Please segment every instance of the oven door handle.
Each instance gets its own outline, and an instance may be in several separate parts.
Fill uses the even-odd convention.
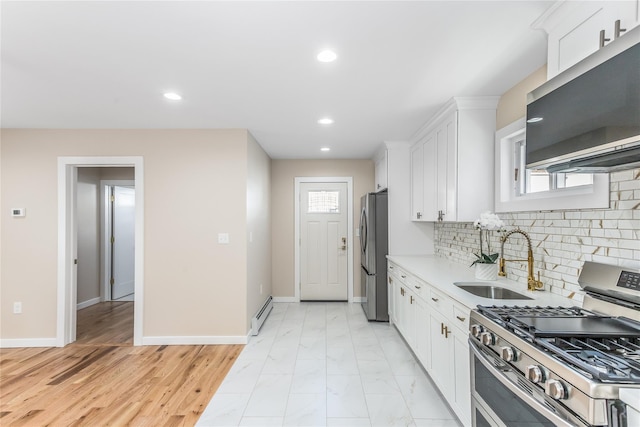
[[[482,350],[477,348],[475,343],[470,340],[470,347],[480,362],[484,365],[486,369],[493,373],[496,378],[506,387],[518,397],[521,399],[537,412],[551,421],[557,426],[575,427],[575,425],[560,417],[545,408],[540,402],[524,391],[516,384],[503,374],[501,370],[492,364],[484,354]]]

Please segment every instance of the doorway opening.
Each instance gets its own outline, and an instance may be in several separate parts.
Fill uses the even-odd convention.
[[[133,345],[135,262],[134,254],[135,222],[135,194],[134,167],[78,167],[78,175],[76,191],[77,235],[78,260],[77,269],[77,315],[75,345],[103,345],[120,346]]]
[[[353,200],[352,177],[295,177],[295,273],[294,300],[299,301],[344,301],[353,302]]]
[[[109,329],[98,333],[114,331],[124,321],[131,322],[131,312],[133,312],[133,345],[142,345],[143,295],[143,228],[143,166],[142,157],[59,157],[58,162],[58,290],[57,345],[61,347],[75,341],[78,336],[78,317],[83,316],[83,328],[79,331],[84,333],[85,323],[99,325],[108,324],[103,320],[105,315],[118,315]],[[120,252],[129,263],[125,266],[127,280],[124,287],[117,289],[123,295],[135,295],[134,302],[114,302],[110,277],[105,286],[105,279],[115,257],[110,252],[109,257],[105,256],[104,236],[108,231],[108,222],[104,222],[104,217],[110,215],[109,206],[104,203],[105,198],[101,196],[99,211],[104,223],[100,233],[102,244],[102,255],[97,262],[100,266],[97,281],[99,289],[99,297],[94,294],[87,299],[86,289],[78,287],[79,274],[85,274],[85,268],[79,269],[79,263],[88,263],[95,262],[95,258],[88,257],[89,251],[82,247],[87,241],[78,227],[81,220],[78,204],[82,197],[82,187],[79,194],[78,171],[87,171],[89,167],[97,171],[118,170],[125,168],[132,168],[133,180],[119,180],[114,184],[121,184],[127,201],[124,209],[130,229],[128,235],[128,247]],[[101,193],[107,187],[100,181]]]

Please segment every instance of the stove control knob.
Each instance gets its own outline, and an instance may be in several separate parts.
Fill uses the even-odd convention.
[[[550,379],[546,384],[546,388],[545,390],[546,394],[557,400],[566,399],[568,394],[565,386],[559,380]]]
[[[516,361],[516,352],[512,347],[504,346],[505,347],[501,347],[501,358],[507,362]]]
[[[483,344],[487,346],[494,345],[496,342],[495,336],[493,333],[489,332],[482,332],[480,335],[480,339],[482,343]]]
[[[545,378],[544,373],[540,367],[535,365],[529,365],[526,369],[526,374],[528,379],[533,383],[540,383],[545,381]]]
[[[472,336],[479,338],[480,335],[484,330],[483,326],[477,324],[473,324],[470,329]]]

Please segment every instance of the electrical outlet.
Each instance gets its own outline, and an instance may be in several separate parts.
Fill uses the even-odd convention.
[[[22,303],[20,302],[14,302],[13,305],[13,313],[16,314],[21,314],[22,312]]]
[[[229,235],[228,233],[219,233],[218,236],[218,243],[221,244],[229,244],[230,240]]]

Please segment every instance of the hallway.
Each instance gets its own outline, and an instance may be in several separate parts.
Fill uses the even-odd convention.
[[[454,427],[459,425],[433,384],[398,333],[389,323],[367,322],[360,304],[334,303],[276,303],[258,336],[252,337],[196,425],[203,427],[218,426],[408,426]]]
[[[106,301],[77,311],[77,323],[76,342],[71,345],[133,346],[133,326],[134,302],[126,302]]]

